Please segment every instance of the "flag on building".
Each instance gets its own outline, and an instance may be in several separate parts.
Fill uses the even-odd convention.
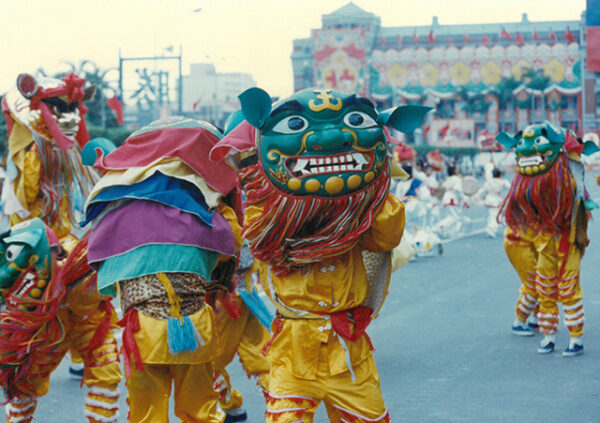
[[[435,36],[433,30],[430,30],[428,37],[428,39],[429,43],[433,43],[435,40]]]
[[[539,42],[539,38],[537,33],[535,29],[533,31],[533,37],[536,42]]]
[[[463,36],[463,40],[466,44],[467,43],[471,40],[469,40],[469,36],[468,34],[464,34]]]
[[[574,41],[574,36],[572,32],[568,26],[565,34],[565,38],[569,43],[573,43]]]
[[[117,95],[114,95],[114,96],[107,100],[106,102],[109,108],[114,111],[117,123],[122,126],[124,122],[123,111],[123,105],[120,99]]]
[[[386,45],[386,40],[384,36],[383,35],[380,37],[381,45],[384,46]]]
[[[552,41],[556,41],[556,36],[554,32],[550,28],[549,33],[550,38]]]
[[[397,38],[397,42],[400,46],[402,43],[402,35],[398,35]]]
[[[413,34],[413,38],[416,44],[417,43],[419,42],[419,38],[415,31]]]
[[[501,33],[500,31],[500,36],[503,37],[510,39],[512,39],[512,37],[510,33],[503,27]]]
[[[518,44],[523,44],[524,42],[523,38],[520,33],[517,32],[515,39]]]
[[[489,42],[489,38],[485,35],[483,35],[482,40],[483,45],[487,46]]]

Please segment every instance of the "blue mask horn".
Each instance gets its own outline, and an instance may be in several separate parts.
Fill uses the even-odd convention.
[[[550,142],[555,143],[563,143],[565,139],[564,137],[564,133],[549,122],[545,120],[544,125],[547,132],[547,137]]]
[[[385,110],[379,114],[379,116],[383,124],[404,133],[411,133],[421,125],[427,113],[434,109],[430,107],[417,105],[406,105]]]
[[[592,141],[585,141],[583,149],[582,154],[589,156],[600,151],[600,148]]]
[[[262,127],[270,114],[271,110],[272,102],[271,98],[267,92],[257,87],[253,87],[248,89],[239,95],[238,97],[241,103],[244,118],[254,127],[258,128]]]
[[[505,132],[501,132],[496,136],[495,140],[501,144],[504,147],[509,150],[513,149],[516,145],[517,143],[517,139],[511,135]]]

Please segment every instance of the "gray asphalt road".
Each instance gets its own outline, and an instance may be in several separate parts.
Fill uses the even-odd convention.
[[[592,242],[583,260],[581,275],[586,317],[585,336],[585,355],[572,358],[562,358],[561,353],[568,343],[568,334],[562,322],[557,337],[557,352],[547,355],[538,355],[535,350],[541,337],[523,338],[513,336],[510,331],[519,284],[516,273],[510,265],[503,250],[502,239],[490,239],[480,234],[446,244],[444,254],[438,257],[420,259],[410,263],[394,274],[389,296],[379,318],[372,323],[369,332],[376,347],[375,359],[380,372],[384,396],[393,421],[412,423],[469,422],[497,422],[526,423],[540,421],[547,423],[600,423],[600,282],[598,278],[600,267],[600,213],[596,212],[596,220],[591,222],[589,232]],[[79,389],[79,383],[68,379],[67,369],[64,363],[53,375],[49,394],[40,400],[36,421],[51,423],[81,422],[85,389]],[[230,367],[233,383],[244,395],[251,422],[263,422],[264,402],[253,382],[247,379],[237,362]],[[600,199],[600,188],[590,183],[593,198]],[[315,422],[327,422],[321,406]],[[126,421],[127,408],[122,397],[122,422]]]

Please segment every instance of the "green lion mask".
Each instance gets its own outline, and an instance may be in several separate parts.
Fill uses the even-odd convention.
[[[0,236],[0,289],[3,299],[9,308],[18,306],[14,299],[29,299],[37,300],[41,298],[52,274],[52,267],[53,263],[52,250],[50,245],[49,230],[38,217],[30,220],[19,223]],[[18,307],[24,307],[21,303]]]
[[[281,190],[295,196],[304,196],[308,195],[326,197],[343,196],[362,189],[376,179],[387,164],[388,140],[384,127],[388,126],[406,133],[411,132],[420,125],[430,108],[416,105],[401,106],[378,114],[371,100],[334,90],[306,89],[272,105],[270,96],[261,89],[251,88],[240,96],[244,118],[257,130],[257,141],[258,159],[270,181]]]
[[[554,166],[562,152],[566,150],[568,152],[579,150],[577,154],[592,154],[597,151],[596,145],[589,141],[579,146],[577,144],[576,138],[568,129],[555,127],[547,121],[540,124],[533,124],[526,127],[523,131],[519,132],[513,136],[503,132],[499,134],[496,138],[505,148],[510,149],[514,148],[517,158],[517,170],[520,174],[528,176],[535,176],[547,172]]]

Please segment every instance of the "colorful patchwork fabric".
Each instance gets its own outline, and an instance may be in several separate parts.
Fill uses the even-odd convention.
[[[212,209],[217,207],[222,194],[210,188],[204,179],[178,158],[161,158],[143,167],[133,167],[126,170],[115,170],[107,172],[102,178],[94,187],[87,200],[86,207],[100,192],[111,187],[119,185],[132,185],[149,178],[153,175],[158,172],[170,177],[189,182],[197,187],[202,193],[208,207]]]
[[[90,201],[86,210],[86,217],[79,225],[84,226],[98,216],[111,202],[122,199],[140,199],[152,201],[179,209],[185,212],[195,215],[207,225],[212,226],[212,217],[214,213],[209,211],[202,192],[192,183],[167,176],[157,172],[148,178],[132,185],[119,185],[107,188]]]
[[[193,273],[201,276],[206,280],[210,280],[212,271],[217,261],[218,253],[191,246],[166,244],[153,244],[141,246],[124,254],[110,258],[102,262],[98,270],[98,288],[101,294],[114,295],[115,291],[113,285],[117,282],[153,274],[175,272]]]
[[[100,157],[94,166],[105,171],[112,170],[123,170],[133,167],[140,167],[147,166],[158,159],[167,157],[178,158],[202,176],[210,187],[223,194],[227,194],[235,187],[236,179],[236,170],[225,162],[214,163],[207,160],[211,148],[219,141],[220,135],[215,127],[207,123],[185,118],[179,118],[168,122],[160,121],[143,128],[129,137],[123,145],[105,157]],[[199,132],[198,128],[205,129]]]
[[[197,247],[205,250],[232,256],[234,255],[234,241],[231,227],[222,215],[214,213],[212,228],[205,224],[195,215],[151,201],[141,200],[131,200],[106,214],[104,218],[100,220],[90,234],[88,254],[88,261],[92,267],[97,267],[98,263],[111,257],[124,254],[140,246],[152,244],[168,244]]]

